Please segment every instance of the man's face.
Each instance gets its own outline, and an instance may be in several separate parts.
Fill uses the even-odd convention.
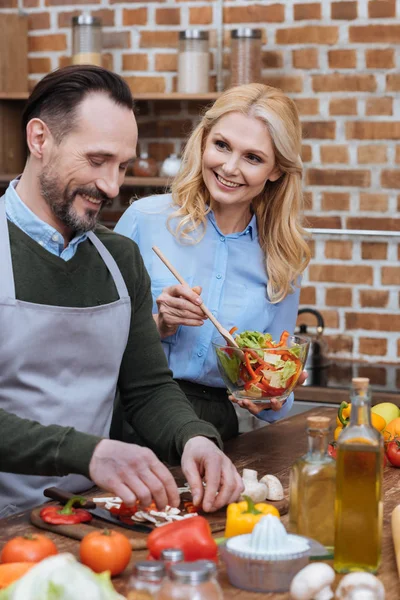
[[[58,146],[52,138],[43,161],[43,167],[39,176],[40,190],[43,197],[62,226],[72,231],[87,231],[94,228],[101,208],[111,203],[118,193],[125,176],[126,168],[135,156],[137,141],[137,125],[132,111],[125,107],[117,105],[106,94],[94,93],[87,96],[77,108],[76,127],[66,135]]]

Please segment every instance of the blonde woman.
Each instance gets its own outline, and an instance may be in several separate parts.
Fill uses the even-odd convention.
[[[114,229],[137,242],[150,276],[154,305],[154,316],[173,375],[193,405],[199,417],[214,424],[225,440],[238,434],[238,420],[219,373],[212,344],[220,336],[198,306],[203,300],[225,327],[236,326],[239,331],[254,330],[271,333],[278,340],[283,330],[294,331],[298,307],[300,277],[309,262],[309,251],[301,224],[302,201],[301,129],[295,104],[278,89],[259,84],[251,84],[230,89],[223,93],[206,113],[188,141],[183,156],[181,169],[172,186],[172,193],[148,197],[132,203]],[[243,399],[238,404],[269,423],[288,414],[293,402],[292,396],[283,407],[277,402],[272,403],[273,411]],[[151,249],[156,244],[188,282],[188,286],[177,285],[173,277]]]

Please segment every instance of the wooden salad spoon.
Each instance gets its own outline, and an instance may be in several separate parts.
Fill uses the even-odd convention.
[[[233,337],[226,328],[224,328],[218,320],[214,316],[204,303],[199,305],[203,312],[210,320],[227,343],[230,347],[239,348],[238,344],[236,342]],[[157,255],[174,276],[182,285],[188,285],[182,277],[169,261],[156,246],[153,246],[152,249]]]

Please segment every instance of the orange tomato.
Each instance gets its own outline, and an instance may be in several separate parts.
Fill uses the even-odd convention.
[[[6,543],[1,552],[0,559],[2,563],[27,562],[38,562],[52,555],[59,554],[56,546],[52,540],[46,536],[41,534],[25,534],[27,535],[14,537]]]
[[[108,570],[113,575],[117,575],[125,569],[129,562],[132,552],[132,547],[130,541],[124,534],[111,530],[99,530],[87,534],[82,540],[80,544],[80,561],[97,573],[100,573]]]
[[[391,440],[396,438],[396,437],[400,438],[400,417],[399,417],[397,418],[396,418],[386,425],[384,433],[385,435],[385,440]]]

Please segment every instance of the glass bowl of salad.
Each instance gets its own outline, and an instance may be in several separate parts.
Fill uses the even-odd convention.
[[[290,335],[285,330],[278,341],[274,341],[269,333],[264,334],[256,331],[245,331],[235,336],[235,340],[239,347],[238,349],[228,345],[214,343],[219,371],[226,386],[231,394],[238,400],[247,399],[257,404],[268,403],[272,397],[284,402],[294,388],[306,362],[310,341],[306,336]]]

